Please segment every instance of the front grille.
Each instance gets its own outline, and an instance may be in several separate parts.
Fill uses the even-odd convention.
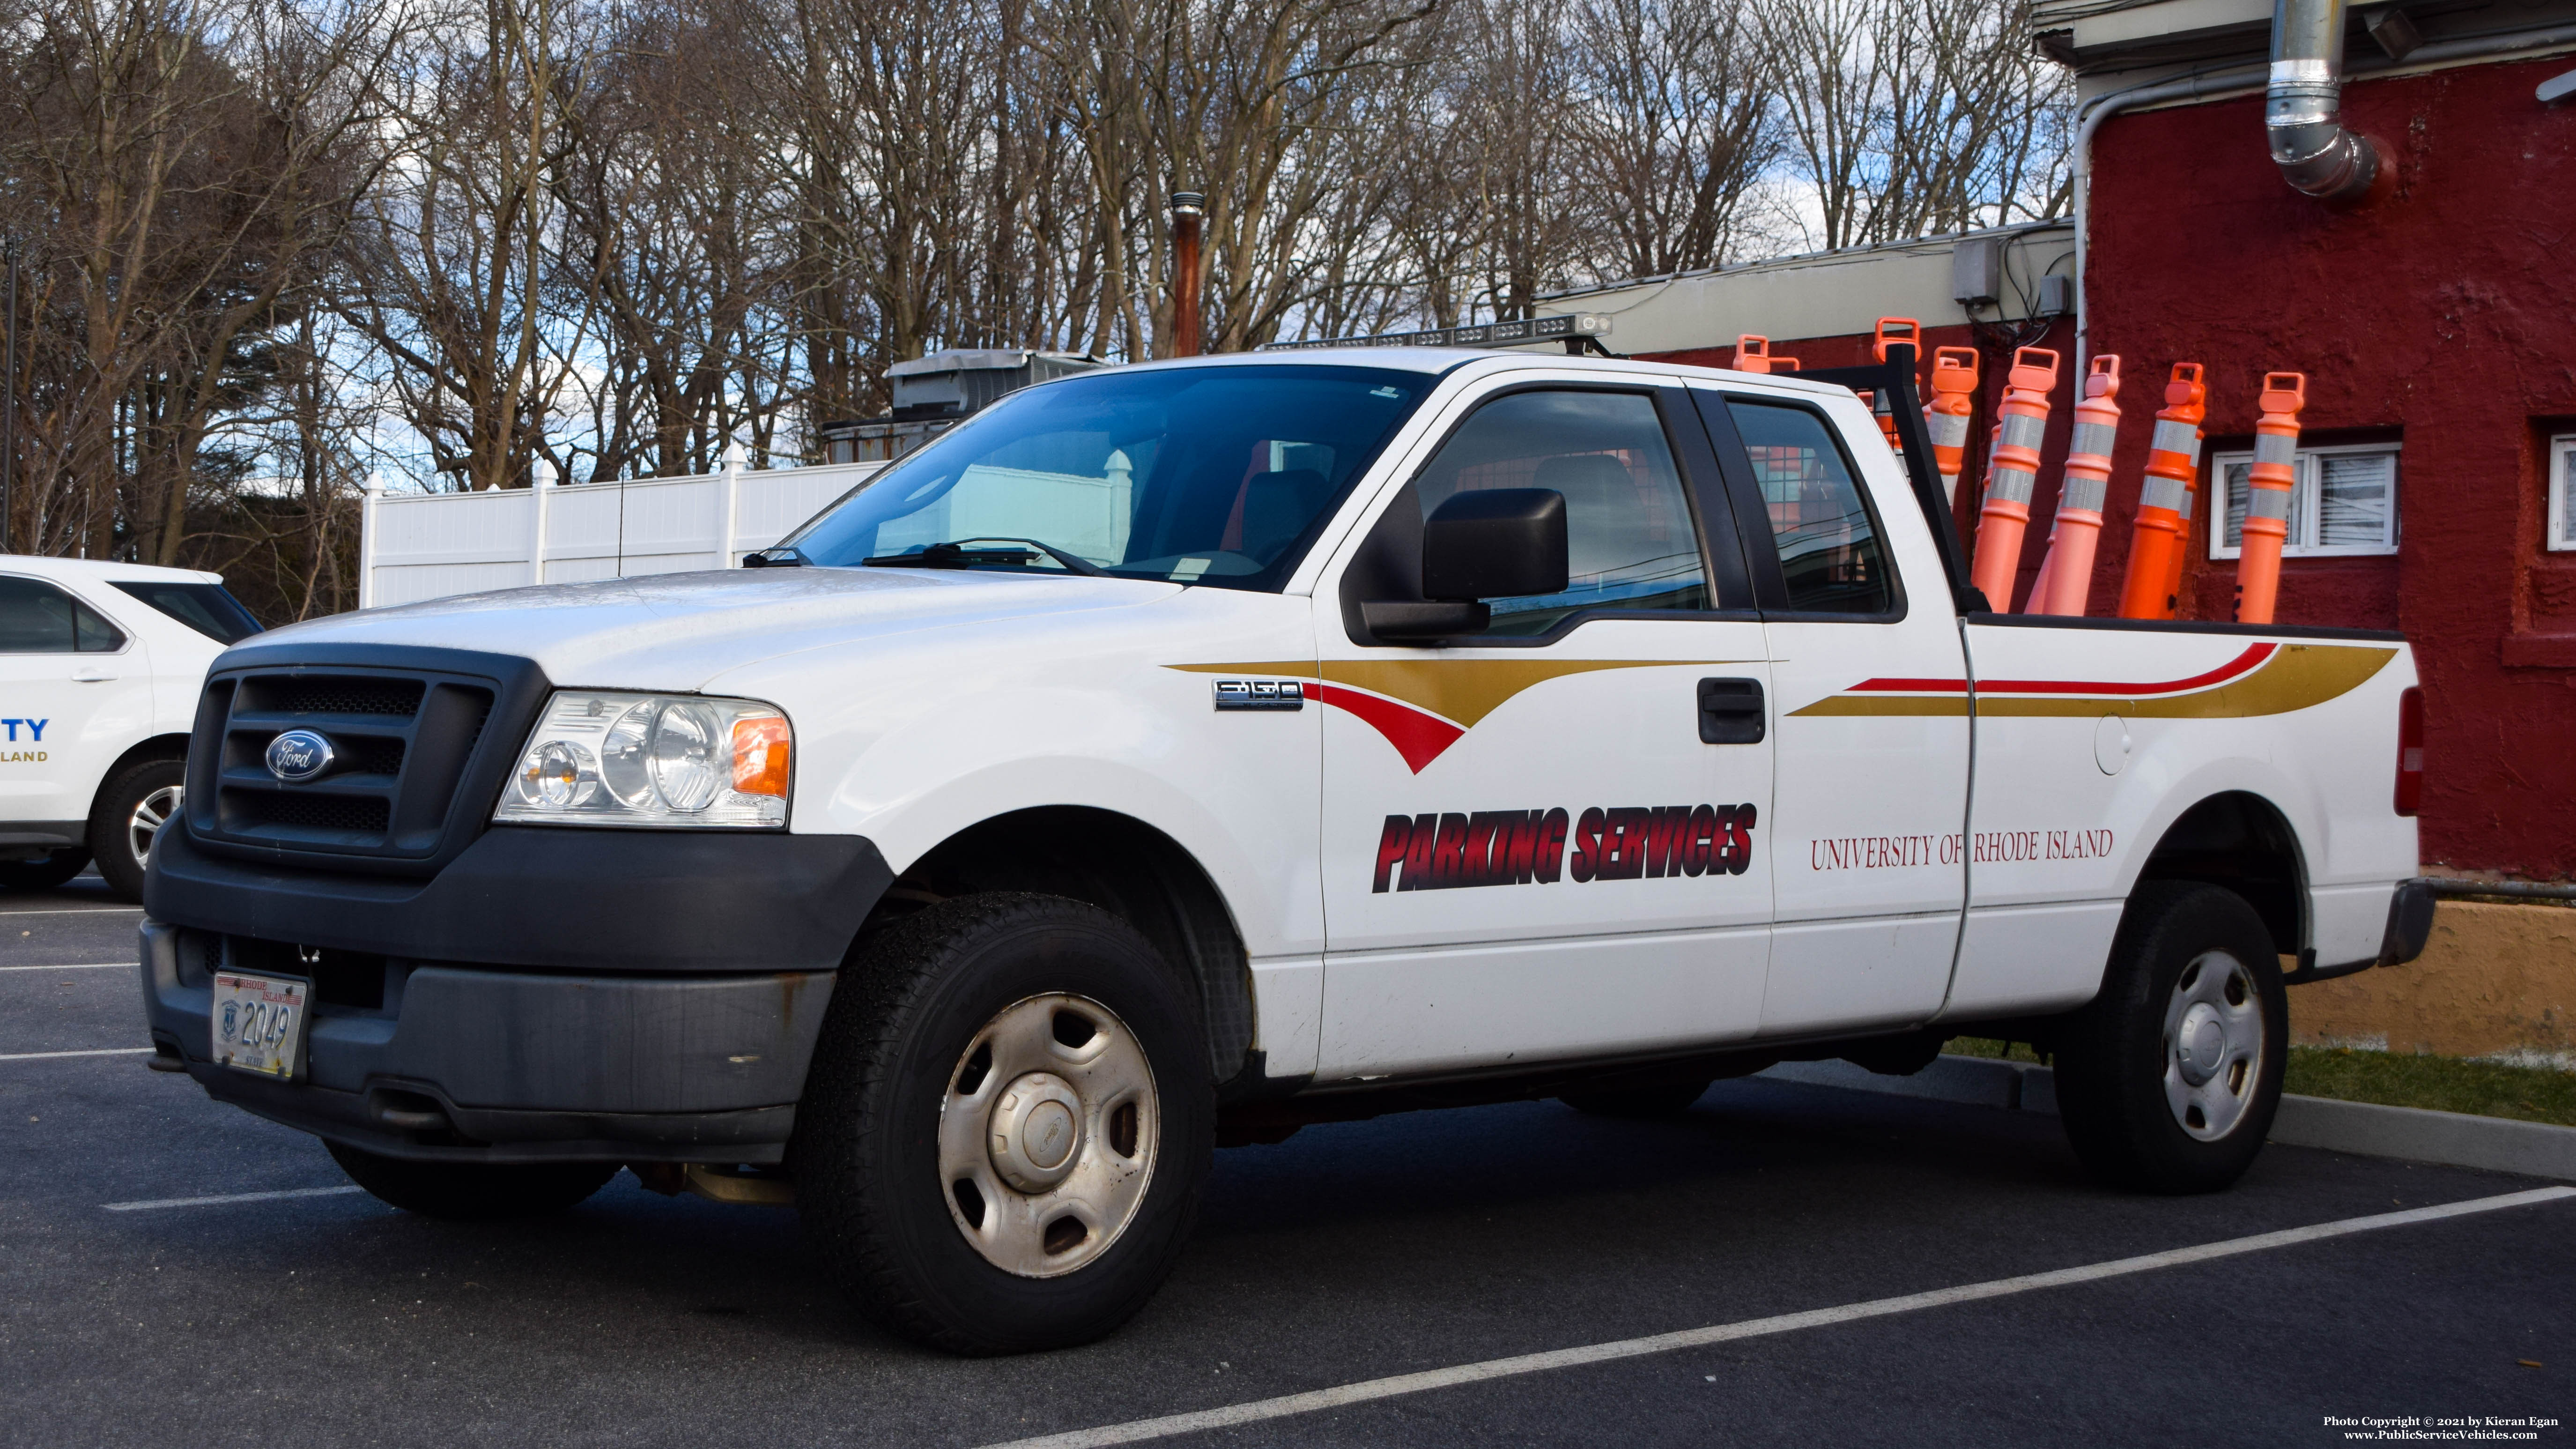
[[[191,837],[211,844],[279,848],[339,857],[427,860],[445,841],[467,771],[501,691],[499,681],[430,670],[284,667],[235,671],[209,681],[192,741],[186,807]],[[331,745],[330,764],[311,780],[283,781],[266,766],[267,748],[280,734],[299,729],[321,734]]]
[[[233,803],[245,821],[304,830],[381,835],[387,829],[391,803],[379,797],[275,792],[242,792]]]
[[[426,690],[424,681],[357,677],[292,677],[258,683],[254,688],[260,710],[301,715],[373,716],[407,719],[417,715]]]

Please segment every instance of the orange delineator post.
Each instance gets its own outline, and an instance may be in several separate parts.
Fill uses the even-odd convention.
[[[2286,537],[2296,474],[2295,462],[2306,379],[2302,373],[2266,373],[2263,379],[2247,508],[2242,528],[2235,617],[2238,623],[2272,624],[2276,604],[2281,553]]]
[[[1954,503],[1958,478],[1964,462],[1964,450],[1973,410],[1973,395],[1977,387],[1979,356],[1972,348],[1944,347],[1934,352],[1931,373],[1932,398],[1925,406],[1925,419],[1946,499]]]
[[[1798,371],[1798,359],[1772,355],[1769,351],[1769,338],[1753,334],[1744,334],[1739,336],[1730,366],[1732,370],[1758,374]]]
[[[1996,612],[2008,612],[2040,460],[2039,449],[2050,410],[2049,393],[2057,382],[2060,357],[2053,349],[2020,348],[2008,372],[1989,463],[1971,578]]]
[[[2187,537],[2199,452],[2198,425],[2205,415],[2206,392],[2199,363],[2176,363],[2165,393],[2165,405],[2156,416],[2119,608],[2120,617],[2134,619],[2170,619],[2176,610],[2176,579]]]
[[[2119,421],[2120,357],[2107,353],[2091,360],[2083,385],[2083,396],[2074,407],[2074,426],[2064,470],[2049,555],[2043,569],[2043,587],[2035,589],[2026,613],[2079,616],[2086,611]]]
[[[2180,588],[2199,496],[2198,467],[2205,441],[2205,431],[2194,428],[2192,458],[2194,471],[2183,496],[2177,539],[2167,577],[2166,601],[2162,617],[2170,619],[2178,615]]]

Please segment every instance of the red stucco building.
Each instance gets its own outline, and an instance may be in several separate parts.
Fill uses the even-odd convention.
[[[2122,357],[2124,420],[2088,613],[2116,613],[2149,434],[2171,364],[2201,362],[2210,385],[2201,493],[2182,590],[2183,618],[2230,618],[2236,567],[2224,497],[2241,498],[2263,372],[2307,374],[2298,490],[2276,616],[2283,623],[2402,630],[2414,644],[2425,685],[2428,757],[2420,836],[2429,874],[2561,884],[2576,876],[2576,2],[2396,3],[2324,16],[2314,33],[2342,36],[2340,124],[2374,164],[2337,200],[2305,195],[2266,142],[2272,0],[2042,0],[2040,45],[2076,70],[2089,166],[2077,227],[2062,223],[1755,264],[1568,295],[1558,306],[1612,315],[1616,350],[1724,366],[1738,332],[1762,333],[1809,368],[1865,363],[1875,316],[1919,317],[1929,346],[1978,346],[1986,382],[1956,507],[1963,538],[1972,537],[1988,424],[2014,346],[2049,346],[2065,358],[2012,607],[2022,608],[2047,546],[2079,355]],[[2368,973],[2302,995],[2301,1037],[2576,1062],[2576,904],[2451,898],[2421,971]]]
[[[2384,145],[2388,172],[2360,204],[2328,204],[2294,190],[2266,150],[2264,62],[2272,6],[2244,0],[2169,0],[2123,6],[2065,0],[2044,45],[2076,66],[2094,129],[2083,263],[2084,353],[2123,357],[2125,419],[2089,612],[2115,612],[2152,415],[2172,362],[2201,361],[2210,384],[2204,488],[2251,445],[2258,381],[2270,369],[2307,374],[2300,507],[2281,583],[2281,622],[2404,630],[2416,646],[2426,685],[2429,769],[2421,824],[2427,865],[2550,882],[2576,876],[2576,534],[2566,457],[2576,449],[2576,101],[2543,102],[2538,88],[2576,67],[2576,7],[2423,7],[2404,61],[2373,40],[2362,11],[2350,16],[2343,123]],[[2031,318],[2037,276],[2073,274],[2071,228],[2022,233],[2000,307],[1959,307],[1932,266],[1882,287],[1854,286],[1874,255],[1797,259],[1710,277],[1743,296],[1678,306],[1668,279],[1583,296],[1583,309],[1688,312],[1688,318],[1622,317],[1614,347],[1722,365],[1737,331],[1766,332],[1810,368],[1863,362],[1876,310],[1922,317],[1928,345],[1980,345],[1988,381],[1969,455],[1974,475],[2010,345],[2026,336],[2067,358],[2013,607],[2021,606],[2044,552],[2072,399],[2076,317]],[[2228,618],[2236,563],[2205,507],[2196,522],[2184,587],[2184,617]],[[2215,96],[2122,109],[2118,93],[2192,77]],[[1795,317],[1754,289],[1813,293]],[[1974,531],[1974,487],[1961,485],[1960,522]]]

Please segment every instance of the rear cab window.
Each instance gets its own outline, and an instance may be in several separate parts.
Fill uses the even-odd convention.
[[[1775,596],[1762,599],[1766,610],[1811,616],[1883,619],[1899,613],[1901,603],[1882,529],[1830,422],[1819,413],[1797,404],[1728,396],[1725,407],[1739,437],[1772,547],[1767,561],[1754,543],[1756,578],[1776,565]]]

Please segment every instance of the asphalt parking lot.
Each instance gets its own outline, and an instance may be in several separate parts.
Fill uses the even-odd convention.
[[[1166,1291],[1122,1334],[1083,1350],[1013,1360],[960,1362],[891,1340],[849,1315],[817,1281],[790,1211],[661,1198],[624,1177],[576,1212],[540,1223],[467,1227],[411,1218],[348,1190],[316,1141],[208,1101],[192,1082],[144,1070],[130,911],[84,882],[0,902],[0,1444],[985,1444],[1094,1428],[1133,1443],[1136,1422],[1502,1359],[1825,1310],[2545,1187],[2527,1179],[2273,1147],[2235,1192],[2153,1201],[2092,1188],[2045,1117],[1766,1082],[1722,1083],[1683,1121],[1628,1125],[1534,1103],[1311,1129],[1284,1144],[1222,1152],[1193,1247]],[[2321,1444],[2345,1441],[2325,1417],[2571,1417],[2576,1399],[2576,1199],[2557,1198],[2274,1245],[2070,1283],[1768,1327],[1757,1335],[1529,1371],[1445,1374],[1421,1388],[1163,1437],[1162,1444]],[[109,1207],[311,1189],[315,1194],[179,1206]]]

